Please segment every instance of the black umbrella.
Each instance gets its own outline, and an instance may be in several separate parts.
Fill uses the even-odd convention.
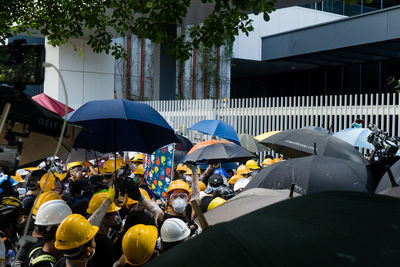
[[[251,153],[244,148],[240,146],[229,142],[219,141],[213,140],[216,142],[211,144],[203,146],[199,146],[202,142],[193,147],[187,154],[183,161],[186,162],[209,163],[229,162],[233,162],[249,160],[255,157],[255,155]],[[208,140],[204,142],[209,142]]]
[[[175,148],[176,150],[188,152],[193,146],[192,142],[187,138],[181,135],[177,134],[176,135],[179,141],[180,142],[176,143]]]
[[[290,189],[293,183],[295,186],[295,192],[302,194],[323,191],[353,191],[370,192],[373,190],[372,179],[372,175],[367,166],[360,164],[335,158],[318,156],[312,156],[278,162],[261,170],[249,183],[245,189],[256,188],[283,189]]]
[[[193,267],[214,266],[397,266],[400,262],[399,256],[400,250],[400,228],[397,223],[400,219],[400,199],[379,195],[356,192],[322,192],[298,197],[280,202],[258,210],[229,222],[214,225],[198,236],[182,243],[154,259],[147,266],[189,266]],[[204,255],[199,257],[199,251]]]
[[[238,135],[240,142],[241,146],[245,148],[249,151],[255,153],[269,150],[269,148],[259,143],[259,141],[252,136],[248,134],[240,134]]]
[[[383,176],[378,184],[376,189],[375,192],[388,195],[395,196],[400,196],[400,190],[394,188],[399,187],[400,183],[400,160],[397,160],[387,171]]]
[[[262,140],[259,142],[274,150],[276,152],[284,155],[290,158],[294,158],[303,157],[315,154],[322,156],[328,156],[347,160],[363,164],[368,164],[367,160],[351,145],[335,137],[323,132],[311,129],[294,129],[280,132]]]

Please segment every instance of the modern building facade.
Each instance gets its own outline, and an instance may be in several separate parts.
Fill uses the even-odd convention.
[[[306,12],[299,9],[307,9],[320,14],[335,14],[340,17],[333,20],[293,29],[288,29],[277,33],[265,34],[260,38],[261,56],[260,61],[253,58],[237,57],[233,59],[231,91],[231,98],[244,97],[256,97],[279,96],[357,94],[395,92],[396,83],[391,81],[400,79],[400,21],[400,3],[396,1],[374,0],[371,4],[361,0],[357,5],[348,5],[341,1],[327,1],[306,5],[305,8],[298,7],[298,12]]]

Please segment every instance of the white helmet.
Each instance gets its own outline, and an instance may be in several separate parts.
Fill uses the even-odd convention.
[[[186,224],[180,219],[176,218],[171,218],[166,220],[165,220],[161,228],[160,234],[162,242],[174,242],[181,241],[187,238],[190,234],[190,230]]]
[[[234,185],[234,191],[236,192],[242,189],[247,186],[247,185],[250,181],[249,179],[245,178],[241,178],[237,180]]]
[[[72,212],[71,208],[67,205],[65,201],[60,199],[58,200],[54,200],[48,201],[41,205],[37,212],[36,217],[35,224],[38,225],[45,226],[54,225],[58,225],[68,216],[72,214]]]

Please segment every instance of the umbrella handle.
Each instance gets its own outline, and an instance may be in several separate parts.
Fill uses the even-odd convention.
[[[125,193],[124,196],[124,201],[120,204],[118,200],[120,198],[115,198],[114,202],[117,207],[121,207],[125,206],[128,200],[128,193]]]

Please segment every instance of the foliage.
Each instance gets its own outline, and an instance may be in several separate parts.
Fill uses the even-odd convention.
[[[17,0],[7,1],[3,0],[0,9],[0,37],[3,43],[6,38],[16,34],[27,33],[38,31],[47,38],[49,43],[55,46],[71,42],[71,38],[77,38],[88,35],[88,44],[97,52],[112,53],[117,59],[125,55],[123,45],[112,42],[115,35],[123,37],[133,33],[140,38],[148,38],[154,42],[167,44],[171,53],[179,60],[183,61],[189,59],[192,48],[198,48],[201,43],[205,47],[220,46],[226,41],[233,41],[235,36],[241,31],[247,34],[253,30],[252,21],[246,13],[264,14],[264,20],[270,19],[268,13],[273,11],[276,0],[200,0],[205,4],[215,4],[211,14],[197,27],[190,27],[190,40],[185,40],[184,36],[180,35],[174,36],[168,35],[166,29],[167,25],[181,25],[187,13],[191,0],[59,0],[41,0],[35,1]]]

